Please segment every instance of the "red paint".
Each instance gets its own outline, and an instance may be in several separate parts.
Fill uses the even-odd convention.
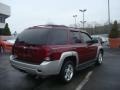
[[[78,53],[78,58],[79,56],[80,63],[85,62],[91,59],[94,59],[96,55],[97,51],[98,44],[91,44],[83,43],[75,44],[71,43],[70,38],[69,31],[70,31],[68,28],[68,40],[66,44],[62,45],[40,45],[42,46],[38,45],[34,45],[22,44],[18,42],[19,43],[15,43],[13,50],[13,54],[16,55],[19,60],[22,60],[26,62],[38,63],[39,64],[47,58],[45,57],[49,57],[51,61],[52,60],[60,60],[61,54],[68,51],[74,51]]]

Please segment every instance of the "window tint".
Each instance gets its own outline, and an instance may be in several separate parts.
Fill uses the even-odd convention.
[[[68,40],[67,30],[57,30],[53,29],[52,31],[51,29],[51,32],[49,36],[49,44],[53,44],[57,45],[66,44]]]
[[[32,44],[36,44],[34,45],[38,44],[36,45],[41,44],[46,44],[47,40],[47,35],[48,37],[49,30],[45,29],[28,29],[30,30],[25,30],[20,34],[19,34],[16,42],[23,43]]]
[[[87,42],[91,40],[92,39],[88,36],[89,35],[85,33],[81,33],[82,38],[83,42]]]
[[[67,31],[65,30],[61,30],[47,29],[28,29],[30,30],[25,30],[19,35],[18,36],[16,43],[24,43],[37,45],[50,44],[58,45],[61,44],[66,44],[68,39],[67,38]]]
[[[80,34],[80,32],[75,31],[71,31],[70,34],[70,38],[73,43],[81,43]]]

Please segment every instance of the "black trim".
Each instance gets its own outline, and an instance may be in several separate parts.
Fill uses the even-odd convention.
[[[96,63],[96,59],[92,60],[91,60],[87,62],[79,64],[76,68],[76,70],[81,70],[91,66],[95,64]]]

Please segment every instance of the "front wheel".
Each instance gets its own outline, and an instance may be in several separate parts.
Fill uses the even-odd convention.
[[[61,70],[60,75],[60,79],[64,82],[66,83],[71,81],[73,77],[74,73],[74,67],[73,62],[69,61],[68,61],[66,62],[65,62]]]
[[[99,65],[101,65],[103,60],[103,56],[102,52],[100,52],[97,58],[96,64]]]

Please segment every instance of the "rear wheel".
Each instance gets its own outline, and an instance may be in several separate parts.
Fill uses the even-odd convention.
[[[66,62],[65,62],[61,70],[60,75],[60,79],[64,82],[66,83],[71,81],[73,77],[74,73],[74,67],[73,62],[69,61],[68,61]]]
[[[96,64],[99,65],[101,65],[103,60],[103,56],[102,52],[100,52],[97,58]]]

